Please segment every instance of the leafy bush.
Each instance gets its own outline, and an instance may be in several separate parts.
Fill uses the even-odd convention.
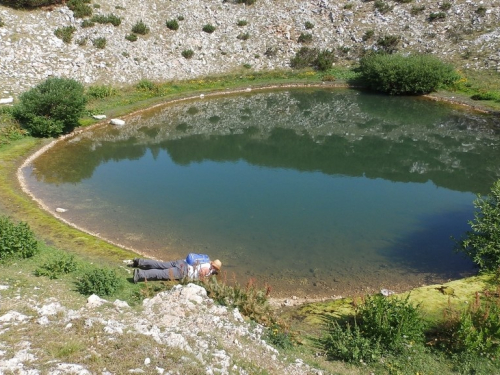
[[[149,27],[141,20],[135,24],[132,28],[132,32],[136,34],[145,35],[149,33],[150,31]]]
[[[334,52],[329,50],[323,50],[319,52],[315,61],[315,66],[317,70],[321,71],[325,71],[331,68],[335,58]]]
[[[86,271],[78,280],[76,284],[76,287],[79,292],[84,295],[88,295],[95,294],[99,296],[107,296],[112,295],[120,289],[122,285],[121,280],[113,269],[95,268]]]
[[[444,63],[434,56],[422,54],[418,54],[405,56],[398,54],[380,54],[372,53],[364,56],[360,62],[359,71],[363,80],[367,83],[368,87],[374,90],[384,92],[393,95],[416,95],[429,93],[444,85],[451,84],[459,78],[452,66]]]
[[[207,24],[203,26],[202,30],[207,33],[211,33],[210,34],[214,32],[216,28],[216,27],[210,24]]]
[[[138,39],[137,35],[133,33],[126,35],[125,38],[127,40],[133,42],[137,41]]]
[[[487,9],[483,6],[480,6],[476,9],[475,13],[479,15],[480,16],[484,16],[486,13]]]
[[[301,43],[307,44],[312,42],[313,38],[312,34],[308,33],[301,33],[299,37],[298,38],[298,42]]]
[[[90,20],[87,19],[82,21],[81,26],[82,28],[86,28],[95,26],[95,22],[94,22]]]
[[[69,0],[67,3],[68,8],[73,11],[73,13],[74,17],[78,18],[82,18],[91,16],[93,12],[92,8],[88,5],[85,3],[90,3],[90,0]]]
[[[394,8],[385,2],[386,1],[380,0],[375,0],[374,4],[374,8],[383,14],[390,12],[390,11]]]
[[[34,234],[26,222],[20,222],[17,224],[13,223],[8,217],[2,216],[0,218],[0,260],[4,260],[10,258],[28,258],[33,256],[39,251],[38,242],[36,239]]]
[[[194,55],[194,51],[190,49],[186,49],[188,50],[183,50],[181,54],[184,58],[189,59],[193,57]]]
[[[476,100],[493,100],[500,101],[500,92],[499,92],[485,91],[487,92],[482,92],[474,94],[471,97],[471,99]]]
[[[88,97],[96,99],[100,99],[113,96],[117,94],[117,90],[111,86],[107,85],[94,85],[89,87],[88,86],[86,93]]]
[[[466,232],[466,237],[458,243],[457,251],[461,251],[471,258],[474,263],[479,266],[481,270],[494,271],[500,267],[500,179],[492,186],[490,194],[484,197],[479,194],[473,204],[477,211],[474,214],[474,221],[470,221],[471,231]]]
[[[107,41],[105,37],[100,37],[93,39],[92,42],[94,46],[95,47],[100,49],[104,49],[106,45]]]
[[[177,20],[182,21],[185,19],[184,16],[180,15],[177,17]]]
[[[452,5],[450,2],[446,2],[442,3],[439,7],[439,9],[444,10],[442,11],[446,11],[450,9],[451,9]]]
[[[10,124],[5,126],[0,127],[0,146],[4,144],[8,144],[12,141],[18,140],[23,138],[26,135],[27,131],[14,124]],[[1,117],[0,120],[1,122]]]
[[[432,12],[429,16],[429,21],[431,21],[442,20],[446,18],[446,13],[442,12]]]
[[[137,83],[136,88],[141,91],[145,91],[154,92],[158,90],[158,88],[156,84],[151,81],[146,79],[142,79]]]
[[[314,28],[314,24],[312,22],[308,21],[307,20],[304,24],[304,25],[306,29],[306,30],[310,30]]]
[[[67,27],[57,28],[54,32],[55,36],[60,39],[62,39],[64,43],[70,43],[72,39],[73,34],[76,30],[77,29],[73,26],[65,26]]]
[[[19,103],[14,106],[13,111],[13,115],[31,135],[44,137],[51,136],[56,136],[64,132],[71,131],[78,125],[78,121],[85,108],[86,100],[83,85],[76,81],[71,79],[51,77],[46,80],[35,87],[19,96]]]
[[[327,50],[323,50],[313,49],[306,47],[302,47],[291,60],[290,63],[291,67],[298,69],[308,67],[312,67],[318,70],[323,71],[328,70],[332,65],[334,61],[335,57],[333,51]]]
[[[166,25],[168,29],[173,30],[178,30],[179,26],[179,24],[177,20],[173,19],[173,20],[166,21]]]
[[[369,40],[369,39],[373,38],[374,34],[374,30],[367,30],[363,35],[362,40],[365,41]]]
[[[382,48],[382,50],[388,53],[393,53],[397,50],[397,46],[400,40],[400,36],[390,35],[386,35],[381,37],[377,40],[377,45]]]
[[[75,260],[73,255],[61,254],[57,259],[53,259],[45,263],[39,267],[35,271],[35,276],[45,276],[51,279],[58,279],[62,275],[70,273],[77,269],[77,264]]]
[[[425,6],[421,5],[423,6],[412,6],[410,12],[412,15],[416,15],[423,12],[425,10]]]
[[[121,23],[121,18],[113,14],[108,14],[110,15],[96,15],[91,18],[91,21],[96,23],[105,24],[109,23],[116,27],[120,25]]]
[[[62,0],[3,0],[0,2],[4,5],[14,8],[18,9],[21,8],[34,8],[47,6],[51,5],[60,4],[62,3]]]
[[[363,303],[356,307],[355,319],[352,324],[346,321],[340,322],[332,318],[325,318],[326,326],[326,332],[319,341],[320,345],[330,358],[339,359],[352,362],[357,362],[361,361],[368,362],[378,359],[382,352],[386,353],[399,354],[406,352],[412,345],[422,345],[424,340],[424,324],[420,316],[419,307],[412,305],[409,301],[409,295],[406,299],[388,298],[381,295],[368,296]]]
[[[241,26],[245,26],[249,23],[245,20],[238,20],[237,22],[237,26],[243,27]]]
[[[289,329],[290,328],[276,322],[267,327],[264,337],[266,341],[272,345],[281,349],[288,349],[294,347],[294,340]]]

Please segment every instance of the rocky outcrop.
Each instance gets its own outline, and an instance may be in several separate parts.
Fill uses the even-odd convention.
[[[19,94],[50,76],[70,77],[87,84],[106,84],[121,85],[135,83],[142,79],[157,81],[190,79],[248,68],[256,70],[287,69],[291,58],[303,45],[298,40],[301,33],[312,33],[312,41],[306,46],[335,50],[338,64],[354,64],[363,50],[382,48],[378,40],[388,37],[398,37],[397,49],[403,52],[419,51],[432,53],[460,68],[500,70],[500,4],[493,0],[454,0],[448,10],[444,2],[417,0],[407,3],[392,1],[373,2],[357,0],[342,2],[319,0],[277,2],[272,0],[259,0],[252,6],[212,0],[167,1],[159,0],[138,2],[129,0],[111,0],[101,3],[94,1],[94,14],[114,14],[122,19],[119,26],[97,24],[86,28],[81,27],[82,20],[74,17],[73,12],[64,6],[48,10],[20,11],[0,6],[0,17],[4,25],[0,30],[0,90],[5,96]],[[142,20],[150,28],[150,32],[133,43],[126,39],[135,24]],[[55,29],[73,25],[76,30],[70,43],[65,43],[54,35]],[[166,28],[166,21],[179,18],[179,30],[173,31]],[[99,38],[106,38],[105,49],[97,48],[92,42]],[[206,23],[215,26],[215,31],[209,34],[201,30]],[[181,55],[184,50],[193,50],[194,56],[188,60]],[[432,22],[430,14],[442,14]],[[309,29],[305,27],[306,21],[315,26]],[[247,21],[245,26],[238,26],[238,21]]]

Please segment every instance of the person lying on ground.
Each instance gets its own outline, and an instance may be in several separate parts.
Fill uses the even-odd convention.
[[[133,260],[132,267],[137,267],[134,271],[134,283],[144,280],[180,280],[186,278],[190,280],[198,280],[212,275],[216,275],[219,273],[222,266],[221,261],[217,259],[213,261],[209,260],[208,256],[199,261],[189,263],[189,256],[185,259],[165,262],[147,259],[143,259],[137,258]]]

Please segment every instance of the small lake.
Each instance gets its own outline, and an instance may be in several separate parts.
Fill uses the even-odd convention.
[[[323,296],[371,292],[386,288],[398,291],[423,284],[438,283],[472,274],[474,270],[470,261],[453,251],[453,237],[458,238],[470,228],[467,222],[473,219],[473,203],[477,193],[486,194],[500,175],[499,151],[500,139],[498,119],[427,99],[380,96],[347,89],[293,89],[278,91],[264,91],[183,101],[149,110],[127,118],[125,126],[102,125],[73,136],[56,144],[23,170],[29,190],[54,213],[57,206],[68,210],[59,216],[110,241],[163,260],[181,259],[189,252],[201,252],[222,260],[226,278],[245,284],[250,278],[271,285],[274,295]]]

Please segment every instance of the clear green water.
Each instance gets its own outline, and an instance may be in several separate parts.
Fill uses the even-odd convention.
[[[467,222],[473,218],[473,202],[476,193],[487,193],[493,182],[500,177],[498,119],[468,112],[445,104],[416,98],[397,98],[367,94],[350,90],[302,90],[273,91],[189,101],[152,110],[127,119],[124,127],[102,126],[82,133],[60,143],[37,159],[24,173],[33,193],[53,211],[58,207],[68,209],[60,216],[109,240],[164,260],[177,259],[190,252],[202,252],[222,260],[227,277],[244,283],[250,278],[270,284],[276,294],[323,296],[372,291],[382,288],[402,290],[412,286],[443,281],[473,273],[471,262],[454,253],[451,236],[458,237],[469,229]]]

